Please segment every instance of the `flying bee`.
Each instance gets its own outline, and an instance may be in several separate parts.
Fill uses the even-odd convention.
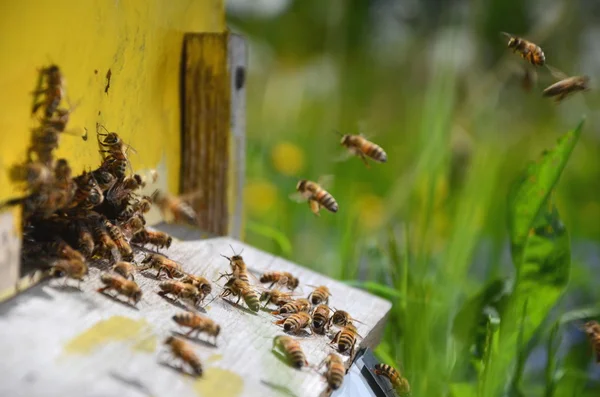
[[[334,345],[337,343],[338,347],[338,350],[340,353],[349,352],[350,356],[352,356],[356,342],[357,337],[360,337],[355,326],[351,324],[347,324],[336,334],[330,343]]]
[[[186,334],[186,336],[190,336],[194,332],[198,335],[201,333],[205,333],[213,337],[216,345],[216,339],[220,332],[220,326],[208,317],[201,316],[197,314],[189,312],[185,312],[174,315],[172,318],[175,322],[181,326],[191,328]]]
[[[270,288],[277,283],[285,286],[292,291],[297,288],[299,284],[299,280],[290,273],[288,272],[282,272],[274,271],[265,273],[260,277],[259,281],[262,283],[271,283],[269,287]]]
[[[258,294],[251,288],[249,284],[239,278],[231,277],[224,286],[223,292],[221,293],[221,297],[224,298],[230,295],[237,296],[238,300],[234,303],[239,304],[240,299],[244,298],[244,301],[250,310],[257,312],[259,311],[260,307]]]
[[[329,321],[329,325],[333,324],[334,325],[341,327],[343,327],[347,325],[352,324],[352,322],[357,322],[363,324],[365,324],[351,317],[349,313],[345,311],[341,310],[335,310],[332,316]]]
[[[113,271],[118,274],[127,279],[135,280],[134,279],[134,274],[137,269],[135,265],[130,262],[122,261],[118,261],[112,268]]]
[[[315,215],[319,216],[319,211],[322,206],[331,212],[336,213],[338,210],[338,205],[333,196],[322,187],[325,183],[325,178],[321,176],[319,183],[303,179],[298,182],[296,186],[296,192],[290,195],[291,199],[298,202],[308,201],[310,209]]]
[[[555,97],[556,104],[560,102],[567,97],[574,93],[578,92],[582,92],[586,91],[590,89],[590,78],[587,76],[576,76],[565,78],[551,85],[545,89],[542,94],[545,97]]]
[[[329,291],[328,287],[324,286],[317,286],[319,287],[314,287],[315,289],[310,293],[308,297],[313,305],[318,305],[322,303],[323,303],[327,304],[331,295],[330,291]]]
[[[193,285],[200,291],[202,295],[202,300],[212,292],[212,288],[210,282],[206,278],[186,273],[180,281],[186,283]]]
[[[295,313],[283,319],[276,321],[275,324],[279,325],[283,324],[283,328],[285,332],[290,332],[296,334],[301,330],[310,326],[312,322],[312,319],[309,313],[303,311],[301,312]]]
[[[179,277],[184,274],[181,265],[178,263],[165,257],[165,256],[158,254],[150,254],[141,262],[146,265],[141,267],[140,270],[153,269],[157,269],[158,271],[156,276],[157,280],[160,276],[160,273],[164,270],[168,277],[172,278]]]
[[[348,151],[351,154],[359,157],[368,169],[370,166],[367,158],[370,158],[375,161],[381,163],[387,162],[387,154],[382,148],[366,139],[362,134],[360,135],[343,134],[337,131],[335,132],[341,136],[341,143]]]
[[[198,221],[196,211],[183,200],[190,200],[202,194],[200,192],[196,192],[180,196],[175,196],[156,190],[152,195],[152,202],[157,205],[165,221],[169,223],[173,222],[176,223],[187,223],[192,225],[196,225]]]
[[[310,366],[303,351],[298,341],[290,336],[284,335],[279,335],[274,337],[273,342],[273,349],[280,349],[285,355],[291,366],[295,368],[300,369],[305,366]]]
[[[47,185],[54,180],[52,170],[43,163],[39,162],[31,162],[24,164],[18,164],[11,167],[10,172],[10,179],[14,182],[26,182],[28,191],[38,191],[42,186]]]
[[[237,255],[231,246],[230,246],[234,254],[231,258],[221,254],[221,256],[228,260],[230,264],[232,271],[231,276],[237,278],[238,278],[247,283],[249,283],[249,273],[245,262],[241,254],[243,251],[238,254]]]
[[[500,32],[509,39],[508,44],[508,48],[512,49],[514,53],[519,53],[522,58],[526,60],[530,63],[535,66],[544,66],[545,62],[545,56],[541,48],[537,45],[529,41],[510,34],[505,32]]]
[[[291,314],[301,312],[308,312],[311,306],[309,301],[303,298],[299,298],[301,299],[294,300],[285,304],[275,311],[273,311],[270,313],[276,315]]]
[[[326,364],[327,370],[325,375],[328,385],[331,390],[337,390],[342,384],[346,373],[346,369],[340,356],[334,353],[330,353],[323,362],[321,366]]]
[[[56,65],[51,65],[50,67],[44,68],[40,71],[40,77],[45,80],[46,86],[45,88],[34,91],[34,104],[32,110],[32,114],[36,113],[39,108],[45,105],[45,109],[44,113],[47,118],[51,117],[58,107],[65,93],[64,84],[64,78],[58,66]],[[37,102],[37,98],[41,94],[45,95],[44,101]]]
[[[177,299],[190,300],[194,302],[194,305],[197,305],[200,300],[202,295],[198,289],[194,286],[190,284],[184,283],[180,281],[170,280],[159,283],[160,290],[162,291],[158,294],[162,296],[167,295],[172,295]]]
[[[163,232],[143,229],[135,234],[130,242],[142,245],[151,244],[158,248],[170,248],[172,241],[172,237]]]
[[[313,321],[312,323],[313,331],[319,334],[325,334],[329,327],[329,318],[331,310],[326,304],[321,304],[313,309],[312,314]]]
[[[49,274],[52,277],[61,278],[66,276],[65,282],[66,284],[66,279],[70,278],[78,281],[78,287],[80,287],[80,283],[88,272],[88,267],[85,262],[75,259],[61,259],[56,261],[55,261],[50,269]]]
[[[272,303],[280,307],[284,305],[292,300],[292,293],[285,293],[277,289],[273,289],[271,290],[267,290],[262,292],[260,298],[260,302],[264,301],[265,302],[264,306],[266,307],[267,304]]]
[[[188,343],[181,339],[174,337],[170,336],[164,341],[165,345],[169,346],[173,355],[177,358],[181,359],[185,364],[189,365],[193,372],[193,375],[202,376],[203,371],[201,362]]]
[[[600,324],[595,321],[590,321],[584,324],[583,329],[586,333],[592,345],[595,355],[595,360],[597,364],[600,364]]]
[[[386,377],[390,382],[394,388],[396,390],[401,393],[410,393],[410,386],[408,382],[396,369],[389,365],[380,363],[375,365],[373,372],[377,375]]]
[[[116,245],[118,250],[121,255],[125,260],[129,260],[133,259],[133,251],[131,247],[125,238],[123,234],[118,226],[114,225],[109,221],[105,219],[104,225],[110,237]]]
[[[136,282],[125,278],[118,274],[105,273],[100,276],[101,281],[105,286],[97,290],[98,292],[103,293],[106,291],[115,291],[119,294],[123,295],[128,298],[129,302],[133,301],[135,306],[141,299],[142,295],[142,291]]]

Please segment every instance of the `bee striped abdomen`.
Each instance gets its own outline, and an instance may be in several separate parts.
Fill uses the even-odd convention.
[[[340,387],[343,381],[346,371],[342,361],[340,357],[333,353],[328,356],[328,370],[326,374],[326,378],[329,386],[331,389],[336,390]]]
[[[315,200],[321,205],[330,211],[334,213],[338,211],[338,205],[336,201],[331,194],[326,191],[322,189],[320,189],[315,195]]]
[[[371,142],[365,140],[362,144],[361,149],[367,156],[379,162],[384,163],[387,161],[387,155],[383,149],[379,146]]]

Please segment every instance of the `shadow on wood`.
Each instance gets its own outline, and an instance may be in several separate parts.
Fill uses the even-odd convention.
[[[200,338],[200,336],[193,336],[177,331],[171,331],[172,333],[173,334],[180,337],[188,340],[194,343],[198,344],[203,345],[210,348],[216,348],[218,347],[216,343],[206,340]]]

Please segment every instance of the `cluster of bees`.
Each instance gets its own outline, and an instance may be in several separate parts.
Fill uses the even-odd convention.
[[[557,103],[560,102],[568,96],[577,92],[586,91],[590,89],[590,80],[589,76],[568,76],[564,73],[546,63],[545,55],[542,49],[537,45],[532,42],[505,32],[501,33],[508,38],[508,47],[517,53],[534,67],[539,67],[546,66],[550,71],[559,81],[551,85],[542,91],[542,95],[546,97],[553,97]],[[528,89],[532,86],[533,74],[527,68],[524,77],[524,86]]]

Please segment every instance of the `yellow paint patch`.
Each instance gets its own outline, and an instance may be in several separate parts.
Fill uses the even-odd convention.
[[[204,373],[202,377],[194,381],[193,387],[197,394],[202,397],[209,397],[217,395],[221,397],[236,397],[241,395],[243,388],[243,380],[240,376],[233,372],[219,368],[208,368]]]
[[[221,360],[223,357],[223,355],[219,354],[213,354],[205,361],[208,363],[212,363]]]
[[[140,335],[143,330],[148,327],[148,323],[144,320],[135,320],[121,316],[114,316],[108,319],[100,321],[84,332],[74,338],[65,345],[64,352],[68,354],[89,354],[97,347],[107,343],[120,341],[133,340]],[[156,337],[150,337],[140,341],[131,348],[135,350],[150,351],[154,351],[156,344]]]

